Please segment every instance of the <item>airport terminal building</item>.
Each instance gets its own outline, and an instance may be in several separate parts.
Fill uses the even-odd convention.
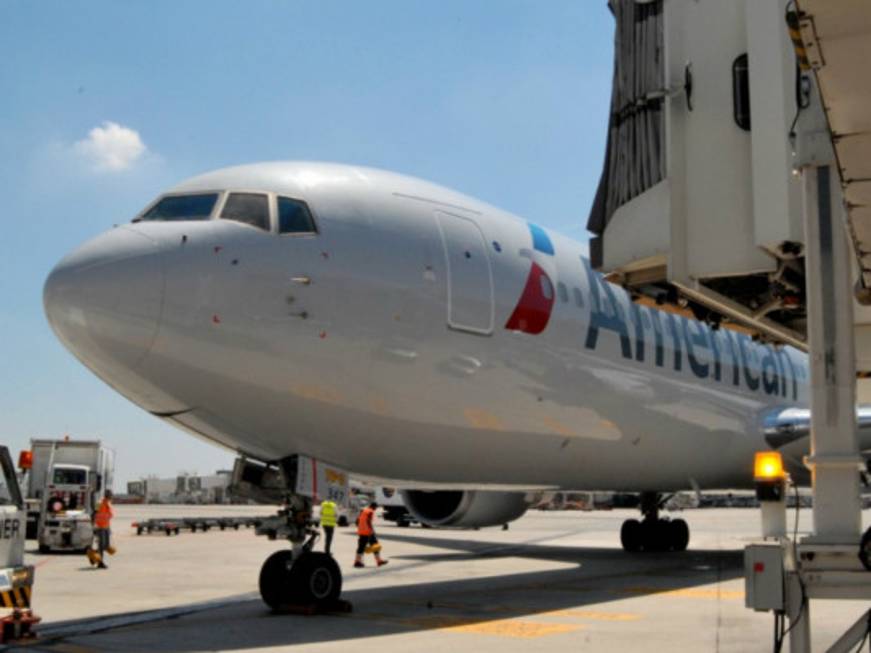
[[[228,490],[231,479],[231,470],[219,470],[215,474],[209,475],[183,474],[169,478],[150,477],[127,483],[127,492],[129,496],[139,498],[145,503],[227,504],[233,502]]]

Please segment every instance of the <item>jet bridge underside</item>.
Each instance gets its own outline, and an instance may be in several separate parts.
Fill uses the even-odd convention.
[[[855,283],[854,326],[858,375],[871,375],[871,110],[871,94],[865,63],[871,58],[871,20],[867,4],[852,0],[833,2],[816,0],[725,3],[679,0],[638,3],[633,0],[610,0],[616,21],[614,80],[606,155],[597,195],[588,219],[593,265],[630,291],[637,301],[656,304],[693,317],[807,350],[806,240],[803,217],[807,200],[802,170],[831,159],[840,183],[833,184],[831,202],[847,229]]]

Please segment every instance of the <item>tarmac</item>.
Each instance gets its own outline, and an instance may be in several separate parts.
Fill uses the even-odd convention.
[[[352,528],[338,528],[332,550],[344,573],[343,597],[354,604],[351,614],[306,616],[271,614],[258,597],[257,580],[262,561],[284,543],[255,536],[252,530],[138,535],[129,523],[147,516],[270,515],[267,506],[117,506],[113,529],[117,554],[109,558],[109,570],[93,570],[83,555],[40,555],[29,541],[27,561],[35,565],[34,610],[42,619],[37,641],[8,650],[83,653],[93,651],[331,651],[426,652],[645,651],[771,651],[774,617],[744,608],[743,548],[759,534],[758,509],[692,509],[679,513],[691,526],[690,550],[682,553],[627,554],[618,546],[621,521],[638,515],[630,510],[583,512],[529,512],[506,531],[496,528],[467,531],[403,528],[378,520],[375,525],[390,565],[376,569],[370,556],[365,569],[352,569],[356,538]],[[814,601],[810,607],[814,649],[824,650],[869,606],[856,601]],[[812,514],[803,508],[798,526],[799,534],[807,530]],[[871,510],[863,513],[865,528],[871,521]]]

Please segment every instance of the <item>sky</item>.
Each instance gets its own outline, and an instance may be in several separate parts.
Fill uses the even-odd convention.
[[[34,437],[99,438],[117,451],[116,491],[124,491],[126,482],[146,475],[173,476],[180,472],[207,473],[231,466],[233,455],[164,424],[115,393],[72,357],[52,334],[42,310],[42,286],[49,271],[64,254],[115,224],[126,222],[163,190],[190,176],[224,166],[270,160],[318,160],[374,166],[427,179],[478,198],[577,239],[587,240],[585,226],[604,154],[613,54],[613,20],[604,0],[368,0],[352,0],[81,2],[3,0],[0,4],[0,316],[0,441],[16,453]]]

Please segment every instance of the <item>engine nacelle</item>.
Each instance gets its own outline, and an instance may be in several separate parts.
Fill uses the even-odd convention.
[[[401,495],[406,507],[415,519],[426,525],[437,527],[472,528],[501,525],[521,517],[536,498],[532,495],[520,492],[486,491],[446,491],[402,490]]]

